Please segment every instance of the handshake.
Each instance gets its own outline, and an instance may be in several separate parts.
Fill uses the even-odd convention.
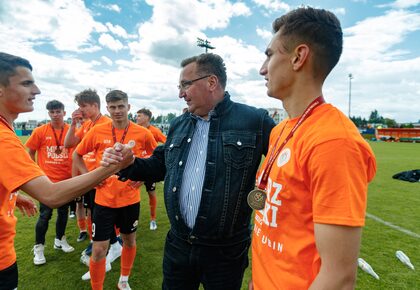
[[[106,148],[103,154],[102,159],[99,164],[104,167],[108,167],[111,165],[116,165],[123,169],[127,167],[133,163],[135,159],[134,153],[131,149],[135,146],[135,140],[130,140],[127,144],[115,143],[113,147]]]

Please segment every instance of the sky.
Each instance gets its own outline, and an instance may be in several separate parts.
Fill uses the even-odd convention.
[[[345,113],[366,118],[376,109],[381,116],[401,122],[420,122],[420,0],[328,0],[308,1],[252,0],[204,0],[200,1],[184,0],[13,0],[0,0],[0,51],[26,57],[34,66],[33,75],[42,93],[36,97],[34,112],[21,114],[16,121],[41,120],[49,118],[45,106],[49,100],[56,99],[65,103],[68,118],[77,107],[73,96],[84,89],[91,88],[97,90],[102,100],[101,113],[106,113],[105,94],[111,89],[120,89],[128,94],[132,113],[143,107],[149,108],[155,116],[171,112],[179,115],[186,104],[178,95],[177,85],[179,81],[180,63],[182,59],[205,52],[203,48],[197,46],[197,38],[207,39],[215,48],[212,52],[219,54],[225,61],[228,75],[227,90],[234,101],[265,108],[282,108],[281,102],[266,95],[265,81],[258,72],[265,58],[264,51],[272,36],[271,25],[274,19],[301,5],[307,5],[332,11],[340,20],[344,34],[343,54],[338,64],[325,82],[323,92],[326,101],[333,104]]]

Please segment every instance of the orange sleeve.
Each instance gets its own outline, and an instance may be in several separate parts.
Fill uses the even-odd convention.
[[[75,135],[76,136],[81,140],[83,139],[85,135],[85,131],[87,131],[87,127],[88,129],[91,123],[92,123],[91,120],[86,120],[88,121],[83,122],[82,126],[76,130]]]
[[[91,129],[87,132],[87,133],[81,140],[81,141],[77,146],[75,150],[77,153],[78,154],[82,156],[90,152],[95,151],[95,127]]]
[[[313,222],[320,223],[353,226],[364,226],[365,214],[367,202],[367,185],[372,176],[368,176],[370,172],[375,172],[371,167],[377,165],[365,161],[371,157],[368,151],[357,143],[351,140],[341,139],[336,139],[320,144],[314,148],[310,154],[307,173],[309,174],[310,186],[310,190],[313,194]]]
[[[147,155],[151,156],[154,150],[157,146],[157,143],[153,135],[149,130],[145,130],[145,149],[147,153]]]
[[[13,191],[17,189],[22,185],[36,177],[46,175],[30,157],[18,138],[13,133],[13,136],[2,136],[1,153],[0,172],[2,173],[0,178],[2,187],[5,187],[9,191]]]
[[[24,145],[30,149],[35,150],[35,151],[39,149],[41,144],[40,139],[41,134],[40,133],[41,127],[37,127],[39,128],[35,128],[30,136],[25,143],[26,144]]]

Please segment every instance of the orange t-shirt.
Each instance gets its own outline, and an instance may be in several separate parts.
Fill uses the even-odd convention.
[[[118,176],[114,175],[105,180],[104,184],[97,187],[95,199],[96,204],[113,208],[118,208],[130,205],[140,201],[140,194],[138,188],[131,187],[129,182],[123,182],[118,180]],[[76,152],[80,155],[84,155],[88,152],[94,152],[98,166],[105,149],[114,145],[112,134],[112,122],[95,126],[89,131],[76,148]],[[146,157],[151,155],[157,144],[151,132],[145,128],[134,123],[130,122],[123,144],[127,144],[131,140],[135,140],[135,145],[133,149],[134,155],[138,157]],[[125,129],[115,129],[116,140],[120,142]]]
[[[95,126],[101,124],[110,123],[111,119],[105,115],[101,115],[101,116],[96,122],[92,122],[91,120],[84,121],[82,125],[75,133],[76,136],[81,140],[82,140],[89,130]],[[83,156],[83,159],[88,170],[91,171],[96,168],[96,161],[94,152],[89,152]]]
[[[56,129],[54,134],[51,124],[46,124],[39,127],[34,130],[28,140],[26,141],[25,146],[33,150],[37,151],[37,163],[45,173],[54,183],[66,179],[71,178],[71,155],[72,151],[71,148],[64,148],[63,143],[64,137],[69,129],[69,125],[65,123],[63,130],[62,138],[59,142],[61,152],[58,154],[55,152],[57,148],[57,144],[55,136],[59,139],[61,134],[61,129]]]
[[[151,125],[146,129],[149,129],[152,133],[156,141],[156,142],[165,143],[166,141],[166,136],[162,133],[160,129],[152,125]]]
[[[252,276],[255,290],[288,289],[308,289],[318,273],[321,265],[320,257],[316,248],[313,223],[341,225],[359,227],[364,225],[368,184],[374,177],[376,170],[376,163],[374,155],[368,143],[363,139],[355,126],[344,114],[329,104],[324,104],[319,107],[304,121],[281,151],[273,164],[267,185],[267,200],[264,209],[255,213],[254,228],[252,242]],[[284,140],[299,119],[284,120],[271,131],[269,153],[281,133],[279,144]],[[259,180],[269,158],[267,157],[256,177]]]
[[[16,200],[19,187],[31,180],[37,177],[45,175],[43,172],[30,157],[19,139],[10,129],[0,122],[0,186],[0,271],[7,268],[16,262],[16,253],[14,247],[14,239],[16,232],[16,225],[17,219],[14,214]]]

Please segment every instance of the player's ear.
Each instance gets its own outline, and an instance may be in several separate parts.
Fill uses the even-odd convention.
[[[306,44],[302,44],[300,45],[299,45],[294,49],[293,54],[291,61],[292,65],[294,70],[298,70],[302,68],[302,67],[306,62],[308,58],[310,49],[309,48]]]

